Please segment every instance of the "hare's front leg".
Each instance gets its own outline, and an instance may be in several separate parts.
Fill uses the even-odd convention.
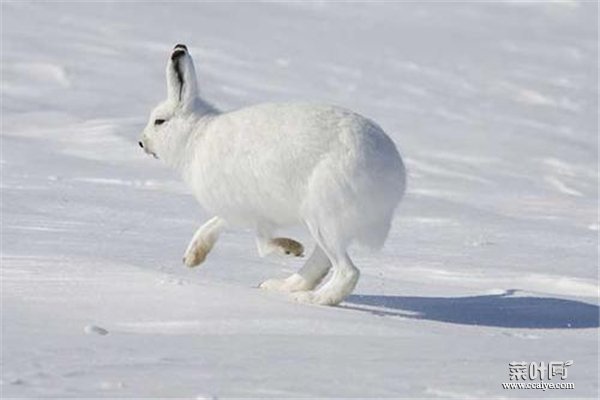
[[[198,229],[191,240],[185,252],[183,259],[184,264],[189,267],[193,267],[202,263],[213,247],[226,224],[222,218],[217,216],[212,218]]]
[[[327,274],[331,267],[331,263],[321,248],[317,245],[309,258],[304,265],[298,272],[291,275],[285,279],[269,279],[258,286],[263,289],[282,291],[286,292],[305,291],[311,290],[315,288]]]
[[[304,256],[304,246],[299,242],[293,239],[280,237],[276,238],[273,238],[270,231],[263,230],[259,230],[256,239],[257,248],[260,257],[264,257],[272,253],[278,253],[282,255],[300,257]]]

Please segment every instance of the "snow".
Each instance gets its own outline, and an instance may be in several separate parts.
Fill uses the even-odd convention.
[[[286,3],[222,3],[2,2],[2,356],[1,397],[391,397],[472,398],[528,396],[596,397],[598,393],[598,159],[597,2],[539,2]],[[225,110],[267,101],[306,100],[338,104],[375,119],[397,143],[409,170],[408,193],[397,214],[388,242],[380,253],[353,252],[362,276],[354,295],[339,307],[306,306],[255,288],[264,279],[287,276],[301,266],[302,260],[258,257],[252,232],[227,231],[202,266],[187,270],[180,261],[194,230],[207,218],[176,175],[136,147],[149,111],[165,96],[164,65],[174,43],[186,43],[195,59],[202,94]],[[504,390],[510,361],[546,362],[575,360],[568,373],[575,390]],[[310,246],[306,232],[292,231],[293,237]]]

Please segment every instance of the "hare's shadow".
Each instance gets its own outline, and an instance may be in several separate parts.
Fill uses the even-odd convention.
[[[341,307],[370,312],[380,315],[437,321],[457,324],[512,328],[535,328],[539,329],[576,328],[599,328],[599,314],[600,308],[596,305],[579,301],[547,297],[530,297],[514,296],[516,290],[508,290],[502,294],[461,297],[442,297],[355,295],[350,296]]]

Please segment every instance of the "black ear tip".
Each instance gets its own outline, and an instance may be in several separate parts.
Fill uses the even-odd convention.
[[[188,51],[188,49],[186,45],[182,44],[177,44],[174,46],[174,50],[179,49],[177,48],[182,49],[184,49],[182,50]]]
[[[185,55],[186,53],[186,52],[180,49],[175,49],[177,50],[174,50],[171,56],[171,60],[174,61],[179,58]]]

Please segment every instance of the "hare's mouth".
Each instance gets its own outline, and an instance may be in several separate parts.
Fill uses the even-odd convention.
[[[149,150],[148,149],[141,140],[140,142],[139,140],[138,144],[144,151],[146,154],[151,155],[156,159],[159,159],[159,157],[153,152]]]

